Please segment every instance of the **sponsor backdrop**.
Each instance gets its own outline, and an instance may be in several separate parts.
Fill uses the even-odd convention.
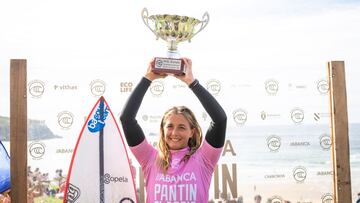
[[[296,68],[281,69],[281,74],[275,69],[259,69],[255,71],[234,68],[232,72],[219,73],[214,71],[196,74],[202,85],[211,92],[223,106],[228,116],[227,135],[224,150],[213,177],[210,192],[210,201],[215,202],[253,202],[255,195],[261,195],[263,202],[277,203],[286,201],[306,203],[325,203],[333,202],[332,180],[331,147],[329,119],[329,90],[325,63],[322,67],[307,67],[306,71]],[[32,170],[39,168],[42,173],[48,173],[49,180],[58,175],[57,171],[62,170],[62,175],[66,176],[75,144],[87,115],[100,96],[105,97],[119,124],[118,118],[124,104],[140,78],[142,74],[123,73],[109,72],[93,71],[86,74],[80,81],[77,76],[66,71],[56,70],[49,75],[40,68],[29,68],[28,74],[28,115],[32,122],[29,127],[36,133],[31,133],[28,144],[28,164]],[[172,77],[153,81],[146,95],[137,117],[149,140],[155,145],[158,141],[159,123],[164,111],[173,105],[186,105],[194,111],[205,132],[211,120],[198,101],[186,85]],[[129,152],[140,202],[144,202],[144,180],[137,162]],[[351,150],[352,176],[360,175],[359,151]],[[359,125],[350,124],[350,143],[356,143],[354,135],[359,133]],[[44,137],[36,128],[46,128],[50,134]],[[352,182],[353,188],[359,188],[360,182],[353,178]],[[7,147],[10,143],[4,142]],[[357,189],[353,190],[354,196]]]

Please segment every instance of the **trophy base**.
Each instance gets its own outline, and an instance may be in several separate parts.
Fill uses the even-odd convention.
[[[185,73],[185,68],[184,63],[182,59],[168,58],[159,57],[155,57],[155,62],[153,67],[152,68],[152,72],[159,74],[165,73],[165,74],[184,75]]]

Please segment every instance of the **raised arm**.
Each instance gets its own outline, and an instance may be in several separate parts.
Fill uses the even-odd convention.
[[[224,146],[226,130],[227,117],[225,112],[221,106],[211,94],[201,85],[197,79],[194,79],[192,72],[192,63],[190,59],[184,58],[185,63],[187,68],[185,76],[175,76],[179,79],[186,83],[189,87],[194,93],[197,97],[211,118],[212,120],[206,134],[205,138],[208,143],[215,148],[219,148]]]
[[[126,103],[124,107],[120,116],[120,120],[122,124],[123,129],[128,145],[132,147],[137,145],[141,143],[145,138],[144,132],[138,123],[137,124],[136,116],[141,104],[145,94],[151,83],[155,79],[165,77],[163,76],[157,75],[151,72],[151,67],[153,59],[149,65],[148,70],[146,74],[140,81],[131,94]]]

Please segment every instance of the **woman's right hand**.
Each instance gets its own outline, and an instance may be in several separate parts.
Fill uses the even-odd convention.
[[[152,68],[154,65],[155,61],[154,57],[150,62],[148,66],[147,71],[145,75],[146,78],[151,81],[156,80],[154,79],[164,78],[168,75],[164,73],[165,74],[157,74],[153,72],[152,73]]]

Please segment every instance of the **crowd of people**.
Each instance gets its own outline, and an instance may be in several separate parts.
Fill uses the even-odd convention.
[[[49,178],[49,174],[47,173],[42,173],[39,168],[37,168],[33,171],[32,172],[30,167],[28,167],[28,202],[33,202],[33,199],[37,197],[44,196],[54,197],[57,198],[62,199],[63,197],[64,192],[66,184],[66,178],[62,173],[62,169],[57,169],[55,172],[55,176],[51,179]]]
[[[10,190],[8,190],[6,191],[1,194],[0,195],[0,203],[10,203],[11,201],[10,194]]]
[[[33,172],[29,165],[27,173],[28,191],[27,196],[27,203],[33,203],[35,198],[40,197],[52,197],[60,199],[63,199],[66,182],[66,177],[62,173],[62,169],[58,169],[55,171],[55,175],[51,180],[48,173],[42,173],[38,167]],[[10,189],[0,194],[0,203],[11,203],[11,189]]]

